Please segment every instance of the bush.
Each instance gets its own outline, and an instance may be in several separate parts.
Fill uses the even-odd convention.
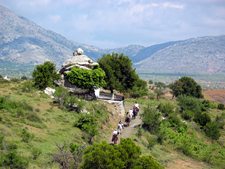
[[[72,67],[70,72],[66,73],[65,77],[70,83],[75,85],[83,89],[88,89],[92,90],[94,86],[100,87],[105,85],[106,83],[104,79],[105,75],[105,72],[100,68],[98,66],[93,68],[92,70],[82,69],[75,66],[73,67]]]
[[[25,117],[30,121],[38,123],[42,123],[42,121],[40,117],[38,116],[39,115],[33,112],[27,115],[29,116]]]
[[[194,120],[194,121],[204,127],[207,123],[211,122],[211,118],[207,113],[203,113],[200,112],[196,113]]]
[[[20,83],[20,80],[17,78],[14,78],[10,79],[11,82]]]
[[[220,103],[218,105],[218,109],[223,110],[224,110],[224,104]]]
[[[165,116],[169,116],[170,114],[174,113],[174,106],[171,104],[167,102],[168,103],[160,103],[157,108],[158,108],[160,112],[162,112]]]
[[[25,129],[22,130],[22,136],[21,134],[22,140],[23,142],[28,143],[32,140],[34,139],[35,135],[30,133]]]
[[[24,82],[20,85],[20,88],[21,92],[26,92],[27,93],[32,92],[35,88],[34,87],[34,83],[30,80],[28,80]]]
[[[215,140],[218,140],[221,135],[220,134],[217,123],[215,122],[210,122],[206,124],[204,128],[204,131],[207,136]]]
[[[181,115],[183,119],[188,120],[192,120],[194,116],[194,113],[190,110],[186,110],[182,112],[182,115]]]
[[[4,157],[3,161],[3,165],[8,168],[15,169],[26,169],[28,166],[29,162],[23,158],[23,157],[16,153],[16,151],[9,151]]]
[[[141,115],[140,113],[140,117],[142,120],[144,125],[142,126],[145,127],[152,133],[156,132],[158,130],[160,123],[160,119],[161,113],[159,113],[157,109],[153,108],[149,103],[144,109],[144,111]]]
[[[181,125],[181,121],[180,120],[175,113],[170,115],[169,114],[168,120],[172,127],[180,127]]]
[[[148,144],[148,148],[151,149],[157,144],[157,137],[153,135],[152,135],[147,138]]]
[[[25,76],[22,76],[21,79],[22,80],[26,80],[29,79]]]
[[[34,146],[31,150],[32,156],[34,157],[32,157],[35,161],[42,153],[43,152],[39,149],[35,147]]]
[[[190,110],[195,113],[196,112],[200,111],[202,110],[200,106],[201,104],[200,100],[196,98],[190,97],[192,96],[180,95],[177,100],[178,100],[178,105],[180,106],[181,110],[181,112],[185,110]]]

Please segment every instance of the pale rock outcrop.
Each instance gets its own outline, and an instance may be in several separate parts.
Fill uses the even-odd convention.
[[[55,81],[55,84],[58,86],[62,86],[67,88],[70,93],[73,93],[77,95],[81,95],[85,97],[85,99],[90,100],[94,99],[96,98],[95,93],[94,91],[90,91],[87,89],[83,89],[76,86],[72,84],[66,79],[65,78],[65,74],[69,72],[70,72],[71,68],[75,66],[76,66],[83,69],[92,69],[93,67],[94,66],[99,64],[97,62],[93,62],[90,58],[85,55],[82,54],[84,53],[83,51],[80,47],[73,52],[73,57],[72,57],[64,62],[59,72],[59,73],[61,76],[61,80]]]
[[[55,93],[55,89],[48,87],[44,90],[44,93],[48,95],[52,98],[54,98],[53,94]]]
[[[6,75],[3,79],[10,81],[10,78],[7,76]]]

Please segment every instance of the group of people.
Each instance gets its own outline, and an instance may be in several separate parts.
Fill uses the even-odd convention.
[[[130,120],[134,118],[138,115],[139,109],[139,103],[138,105],[137,100],[134,105],[133,109],[130,109],[129,112],[127,112],[125,120],[125,122],[129,122],[132,121]],[[124,129],[124,123],[123,125],[122,120],[119,120],[118,128],[113,131],[113,135],[112,140],[113,142],[114,138],[115,138],[119,139],[117,137],[120,133],[121,135],[122,129]]]

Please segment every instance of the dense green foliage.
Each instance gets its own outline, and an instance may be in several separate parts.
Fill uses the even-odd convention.
[[[157,131],[160,124],[160,117],[161,113],[154,107],[150,104],[148,104],[147,107],[144,108],[144,111],[141,115],[140,113],[140,118],[142,119],[144,126],[146,126],[147,129],[152,133],[156,132]]]
[[[178,102],[179,107],[180,105],[181,112],[187,110],[191,110],[189,111],[196,112],[201,111],[201,101],[199,99],[184,95],[181,95],[177,98]]]
[[[225,109],[224,104],[220,103],[218,105],[218,109],[223,110]]]
[[[161,89],[162,88],[166,88],[167,87],[164,83],[160,82],[155,82],[155,85],[156,87]]]
[[[102,143],[93,145],[88,147],[84,152],[84,161],[82,165],[81,164],[81,169],[104,169],[106,168],[111,169],[118,168],[125,169],[129,168],[132,169],[136,168],[143,169],[147,169],[152,168],[159,169],[164,168],[150,156],[140,156],[142,152],[141,151],[140,147],[135,145],[135,144],[130,138],[124,139],[121,138],[121,141],[119,145],[115,145],[113,146],[104,141]]]
[[[218,140],[221,135],[219,130],[218,125],[216,122],[208,122],[204,127],[204,131],[207,136],[210,137],[215,140]]]
[[[172,90],[171,93],[176,97],[183,94],[184,95],[190,96],[198,98],[203,98],[202,91],[202,89],[200,85],[195,82],[195,80],[190,77],[183,76],[185,77],[181,77],[178,81],[173,82],[175,83],[169,85]]]
[[[83,89],[86,89],[93,90],[94,86],[98,87],[105,86],[105,82],[104,80],[105,76],[105,72],[98,66],[93,67],[93,69],[92,70],[86,69],[82,69],[75,66],[73,67],[72,67],[70,72],[67,73],[65,77],[70,83],[75,85]]]
[[[61,78],[59,74],[58,75],[55,67],[57,66],[55,64],[49,61],[45,61],[43,65],[36,65],[36,67],[33,71],[32,73],[33,79],[37,88],[42,90],[46,88],[46,87],[50,87],[53,86],[53,81]]]
[[[134,86],[133,85],[132,89],[129,89],[128,92],[131,96],[132,97],[134,98],[143,96],[148,94],[147,82],[143,80],[139,79],[138,79]]]
[[[168,102],[164,103],[163,102],[159,104],[157,108],[158,108],[161,113],[163,113],[164,116],[168,116],[173,113],[174,113],[174,107],[175,109],[174,105]]]
[[[123,54],[112,53],[112,54],[103,55],[103,57],[97,60],[101,68],[105,71],[106,75],[105,80],[107,84],[105,88],[109,90],[110,90],[112,94],[114,89],[115,89],[121,92],[127,92],[134,89],[136,92],[139,87],[142,91],[145,84],[142,82],[144,81],[140,81],[138,76],[135,72],[135,69],[132,68],[132,63],[128,56],[123,55]],[[137,93],[133,94],[136,95],[136,94]]]
[[[149,84],[153,84],[153,80],[149,80]]]

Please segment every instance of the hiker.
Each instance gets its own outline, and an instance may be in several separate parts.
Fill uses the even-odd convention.
[[[129,116],[131,120],[133,116],[133,109],[130,109],[129,112]]]
[[[136,102],[138,101],[136,101],[134,106],[138,108],[139,110],[139,104]]]

